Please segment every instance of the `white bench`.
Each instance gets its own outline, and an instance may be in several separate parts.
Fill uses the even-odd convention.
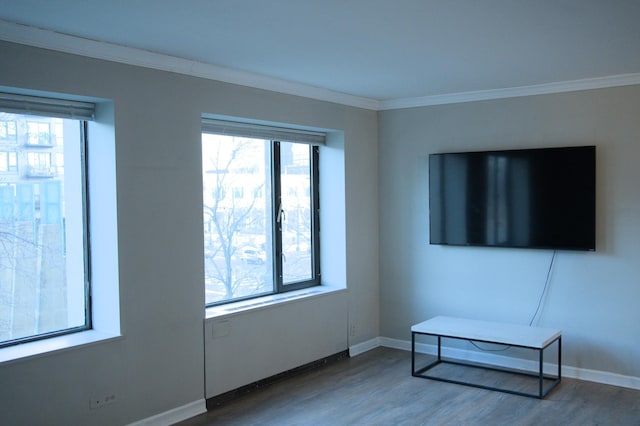
[[[561,331],[553,329],[474,320],[442,316],[438,316],[415,325],[411,327],[412,337],[412,376],[465,385],[543,399],[561,380]],[[519,371],[515,372],[506,368],[481,366],[458,360],[446,360],[442,357],[441,344],[442,338],[448,338],[496,344],[525,348],[537,351],[539,367],[537,374]],[[439,377],[427,375],[427,371],[441,363],[459,364],[473,367],[493,369],[531,376],[538,378],[538,393],[529,393]],[[437,358],[432,362],[416,370],[415,359],[416,335],[437,336]],[[557,341],[557,375],[551,376],[543,374],[543,352],[548,347]],[[544,389],[544,380],[551,380],[551,384]]]

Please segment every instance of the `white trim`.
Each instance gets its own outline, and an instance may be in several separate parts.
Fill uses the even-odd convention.
[[[272,91],[372,110],[378,110],[378,101],[368,98],[360,97],[253,73],[171,56],[144,50],[73,36],[57,32],[15,23],[0,19],[0,40],[2,40],[89,57],[198,77]]]
[[[357,344],[349,346],[349,356],[354,357],[361,354],[378,347],[382,345],[380,341],[381,338],[376,338]]]
[[[443,347],[443,355],[467,361],[489,364],[530,371],[537,371],[537,362],[483,352]],[[616,373],[586,369],[563,365],[562,372],[563,377],[640,390],[640,377],[620,375]],[[366,345],[367,350],[361,350],[358,354],[375,348],[379,346],[402,350],[411,351],[411,341],[379,337],[364,343],[377,342],[377,345]],[[436,345],[416,344],[416,352],[435,355],[437,349]],[[545,363],[544,370],[552,374],[556,371],[557,364]],[[366,346],[362,344],[353,347],[358,347],[362,345],[362,349]]]
[[[15,23],[0,19],[0,40],[53,50],[62,52],[187,75],[324,101],[376,111],[409,108],[507,98],[595,89],[640,84],[640,73],[634,73],[524,86],[396,99],[379,100],[342,93],[330,90],[253,73],[128,47],[69,35],[40,28]]]
[[[388,110],[428,106],[458,103],[528,96],[605,88],[640,84],[640,73],[625,74],[585,79],[506,88],[488,90],[464,92],[409,98],[380,101],[379,110]]]
[[[411,342],[397,339],[393,339],[385,337],[380,337],[380,346],[407,351],[411,351]]]
[[[141,420],[132,423],[128,426],[168,426],[207,412],[205,399],[201,399],[187,404]]]
[[[76,348],[114,341],[122,338],[121,334],[105,332],[93,329],[34,341],[10,346],[0,349],[0,365],[26,360]]]
[[[319,285],[289,292],[281,293],[219,305],[207,308],[205,311],[205,321],[218,320],[245,313],[270,308],[287,303],[292,303],[336,293],[347,291],[343,288],[339,288],[327,285]]]
[[[565,366],[563,366],[562,371],[563,376],[581,380],[595,382],[610,385],[640,390],[640,377],[628,376],[608,372]]]

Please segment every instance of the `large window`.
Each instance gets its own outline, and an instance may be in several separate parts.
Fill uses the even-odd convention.
[[[90,327],[86,217],[85,176],[86,118],[91,118],[94,105],[0,93],[0,127],[8,138],[0,138],[0,170],[13,172],[0,176],[0,347],[86,329]],[[78,117],[78,107],[84,110],[79,119],[61,118],[70,116]]]
[[[313,286],[320,283],[318,220],[318,144],[323,142],[323,135],[309,132],[301,132],[209,120],[204,120],[202,137],[204,237],[206,300],[207,306]]]

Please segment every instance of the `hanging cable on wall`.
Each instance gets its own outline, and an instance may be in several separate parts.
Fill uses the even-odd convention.
[[[546,278],[544,286],[542,292],[538,301],[537,307],[529,323],[529,326],[533,326],[532,325],[541,308],[544,297],[549,285],[551,273],[555,259],[557,254],[557,250],[554,250],[550,264],[548,269]]]
[[[536,309],[528,325],[531,327],[542,306],[542,303],[549,286],[551,274],[557,253],[557,250],[554,250],[549,266],[546,277],[544,286],[541,294],[538,301]],[[505,351],[511,348],[513,346],[508,345],[494,349],[490,349],[481,347],[475,342],[471,340],[467,341],[473,345],[473,346],[482,351],[489,352],[500,352]]]

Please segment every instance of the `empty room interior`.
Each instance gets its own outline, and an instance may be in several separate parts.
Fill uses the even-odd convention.
[[[604,410],[627,410],[617,423],[640,423],[640,166],[640,2],[587,0],[550,1],[464,0],[245,1],[217,0],[111,2],[0,0],[0,423],[12,425],[167,425],[201,418],[201,424],[239,423],[276,397],[257,398],[222,420],[215,412],[278,384],[292,395],[275,424],[349,424],[471,424],[474,417],[459,417],[454,405],[433,402],[437,395],[479,401],[477,423],[536,423],[533,415],[561,403],[596,401],[603,388],[620,403]],[[412,365],[441,357],[450,360],[532,374],[534,392],[524,396],[413,376]],[[323,392],[362,410],[350,417],[299,411],[307,401],[292,396],[313,391],[315,377]],[[344,383],[360,366],[373,381],[364,393]],[[390,357],[399,360],[399,370],[375,382]],[[456,376],[468,365],[434,365]],[[499,398],[500,413],[482,407],[487,398]],[[290,381],[311,373],[303,391]],[[246,423],[269,423],[250,416]]]

